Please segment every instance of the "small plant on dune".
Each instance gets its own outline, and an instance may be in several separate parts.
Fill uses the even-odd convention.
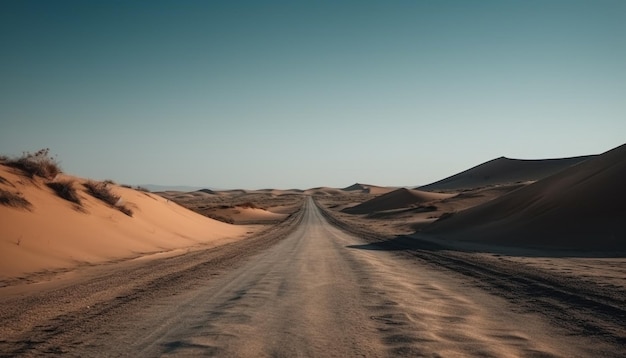
[[[119,205],[115,207],[117,208],[117,209],[128,216],[131,217],[133,216],[133,211],[129,208],[124,205]]]
[[[19,169],[31,177],[37,176],[48,179],[51,179],[61,172],[60,166],[56,160],[50,156],[48,147],[34,153],[24,152],[21,157],[14,159],[8,159],[5,164]]]
[[[54,190],[57,195],[62,198],[76,204],[81,205],[81,201],[76,190],[74,186],[74,181],[70,180],[63,180],[65,181],[60,181],[47,183],[47,186]]]
[[[108,185],[107,182],[99,182],[89,181],[83,184],[90,195],[116,208],[128,216],[132,216],[133,213],[131,209],[121,204],[120,203],[120,197],[113,194]]]
[[[148,193],[151,192],[150,190],[146,188],[141,186],[137,186],[135,189],[139,191],[146,192]]]
[[[14,193],[0,188],[0,204],[3,205],[18,208],[28,209],[32,206],[30,202],[18,193]]]

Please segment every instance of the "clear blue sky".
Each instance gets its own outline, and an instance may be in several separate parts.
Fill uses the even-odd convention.
[[[48,146],[59,157],[66,172],[96,179],[110,178],[125,184],[173,184],[228,188],[306,188],[316,186],[346,186],[357,181],[381,185],[423,185],[499,156],[532,159],[601,153],[626,142],[626,1],[527,0],[467,1],[82,1],[1,1],[0,10],[0,153],[11,156]]]

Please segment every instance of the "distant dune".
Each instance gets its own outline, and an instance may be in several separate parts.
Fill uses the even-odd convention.
[[[118,203],[132,210],[132,217],[124,214],[117,208],[91,196],[86,192],[85,179],[60,174],[53,180],[25,176],[17,169],[0,165],[0,188],[4,196],[17,195],[28,201],[30,205],[0,205],[0,281],[38,272],[68,268],[80,265],[134,257],[145,254],[204,244],[214,245],[234,240],[245,236],[248,228],[231,225],[207,218],[184,208],[175,203],[157,195],[123,187],[113,184],[106,184],[112,194],[120,197]],[[62,181],[71,181],[80,201],[80,205],[61,198],[47,184]]]
[[[503,245],[597,251],[626,250],[626,144],[598,156],[592,157],[587,160],[542,180],[483,204],[455,214],[451,217],[434,223],[424,231],[447,238]]]
[[[397,187],[384,187],[373,185],[356,183],[340,190],[347,192],[357,192],[375,195],[385,194],[397,189]]]
[[[501,157],[484,163],[454,175],[430,184],[416,188],[422,190],[456,190],[469,189],[493,185],[509,184],[519,182],[534,181],[542,179],[575,165],[595,157],[595,155],[585,156],[557,159],[531,160],[512,159]]]
[[[436,193],[400,188],[377,197],[352,207],[344,209],[344,212],[352,214],[364,214],[387,210],[403,208],[407,208],[413,205],[421,204],[452,197],[455,194],[448,194]]]
[[[325,196],[329,196],[345,194],[339,189],[327,187],[315,187],[317,188],[312,188],[304,191],[304,194],[308,195]]]
[[[289,215],[281,213],[277,213],[267,210],[249,205],[240,205],[240,206],[217,208],[205,211],[210,216],[222,217],[235,224],[259,224],[279,222],[285,219]]]

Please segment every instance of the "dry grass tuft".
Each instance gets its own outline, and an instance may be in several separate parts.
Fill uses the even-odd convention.
[[[74,181],[70,180],[65,181],[51,182],[46,184],[52,189],[53,189],[58,196],[64,199],[79,205],[81,205],[81,201],[76,190],[74,186]]]
[[[120,203],[120,197],[113,194],[110,189],[107,182],[99,182],[89,181],[84,184],[86,188],[88,193],[94,197],[116,208],[125,214],[132,217],[133,213],[131,209]]]
[[[0,204],[2,205],[25,209],[29,209],[33,206],[28,200],[23,197],[18,193],[14,193],[0,188]]]
[[[4,164],[21,170],[31,177],[37,176],[48,179],[52,179],[58,174],[62,172],[58,162],[50,156],[48,147],[34,153],[24,152],[22,156],[18,158],[5,160]]]

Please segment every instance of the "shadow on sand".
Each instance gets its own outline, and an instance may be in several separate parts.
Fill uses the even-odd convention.
[[[449,241],[445,242],[441,239],[434,239],[429,237],[411,236],[401,235],[390,239],[364,244],[345,246],[348,248],[353,249],[379,251],[426,251],[430,252],[449,251],[453,251],[471,253],[487,253],[502,256],[560,258],[622,258],[626,257],[626,251],[604,250],[606,251],[589,251],[545,248],[529,247],[519,247],[490,245],[478,243],[457,241]]]

